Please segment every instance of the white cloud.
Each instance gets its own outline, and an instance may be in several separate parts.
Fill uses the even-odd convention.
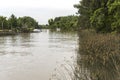
[[[31,16],[35,18],[41,23],[47,23],[47,19],[49,19],[51,17],[60,16],[74,14],[76,10],[73,7],[73,5],[79,2],[79,0],[0,0],[0,15],[10,16],[12,13],[18,16],[24,16],[26,15]],[[40,20],[41,18],[37,16],[42,16],[42,20]],[[45,20],[44,18],[45,16]]]
[[[50,8],[71,8],[74,6],[72,5],[76,3],[80,0],[4,0],[0,1],[0,7],[32,7],[37,8],[35,7],[39,8],[37,7],[41,8],[39,7]]]

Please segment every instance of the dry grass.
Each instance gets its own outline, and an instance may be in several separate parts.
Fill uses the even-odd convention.
[[[119,80],[120,76],[120,35],[104,34],[99,34],[87,31],[82,31],[80,34],[80,45],[78,55],[78,60],[77,62],[79,65],[84,67],[84,69],[87,69],[90,73],[91,80]]]
[[[85,30],[87,31],[81,31],[79,34],[79,49],[77,53],[76,61],[77,62],[71,65],[67,65],[66,67],[65,63],[63,69],[65,70],[60,70],[60,67],[58,70],[62,71],[61,72],[57,71],[57,73],[55,73],[60,75],[60,78],[58,75],[55,79],[56,80],[120,80],[120,34],[113,35],[111,34],[98,34],[93,31],[89,31]],[[65,71],[66,73],[67,71],[68,75],[64,74]],[[70,67],[71,69],[67,68]],[[50,79],[53,80],[55,80],[54,79]]]

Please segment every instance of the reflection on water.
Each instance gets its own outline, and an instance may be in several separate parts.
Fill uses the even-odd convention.
[[[26,33],[13,36],[5,36],[0,37],[0,80],[49,80],[50,77],[56,65],[57,64],[59,63],[60,64],[64,62],[64,58],[68,60],[70,60],[72,55],[74,55],[76,46],[77,46],[77,37],[76,33],[67,33],[55,32],[51,32],[48,30],[43,30],[42,32],[38,33]]]
[[[33,44],[29,43],[31,41],[30,36],[30,34],[23,34],[15,36],[10,36],[0,37],[0,49],[1,47],[0,52],[1,55],[11,54],[15,54],[15,56],[18,52],[19,55],[27,55],[28,53],[31,54],[26,50],[28,49],[32,46],[35,46]]]

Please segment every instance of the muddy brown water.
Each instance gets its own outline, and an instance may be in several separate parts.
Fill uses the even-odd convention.
[[[26,33],[13,36],[4,36],[0,37],[0,80],[49,80],[49,79],[53,73],[55,68],[56,68],[56,65],[64,63],[65,60],[69,60],[69,61],[73,60],[70,58],[74,55],[76,51],[77,43],[78,38],[76,33],[69,33],[55,32],[51,32],[48,30],[42,30],[42,32],[38,33]]]

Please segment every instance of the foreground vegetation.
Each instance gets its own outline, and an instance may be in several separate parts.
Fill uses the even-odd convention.
[[[73,76],[67,68],[67,72],[69,73],[71,79],[68,80],[120,80],[120,33],[120,0],[81,0],[79,4],[74,5],[74,7],[78,9],[78,15],[79,13],[78,21],[79,45],[79,49],[77,55],[77,64],[73,67],[72,68],[73,72]],[[62,77],[66,77],[68,76],[64,76]],[[67,78],[64,79],[67,80]]]
[[[97,32],[104,33],[112,32],[113,33],[120,33],[120,0],[81,0],[79,4],[74,5],[74,7],[78,9],[78,14],[80,14],[78,22],[78,26],[82,28],[83,29],[88,29],[92,28],[93,29]]]
[[[81,31],[79,35],[80,39],[79,38],[80,42],[79,51],[77,55],[77,63],[81,70],[77,71],[78,72],[85,74],[84,77],[86,76],[90,78],[92,80],[119,80],[120,78],[120,35],[118,34],[119,35],[103,34],[98,34],[92,31]],[[84,72],[87,71],[87,73]],[[80,77],[78,76],[77,76],[78,78]],[[84,71],[82,72],[79,71]],[[77,75],[79,75],[78,73]],[[88,80],[87,78],[86,80]]]
[[[77,8],[78,8],[79,19],[78,20],[78,26],[79,26],[81,30],[79,30],[79,50],[77,56],[77,67],[75,71],[75,76],[76,80],[119,80],[120,78],[120,33],[119,35],[120,31],[120,1],[118,0],[97,0],[99,1],[93,0],[81,0],[79,4],[73,6]],[[86,30],[83,30],[84,29]]]
[[[93,30],[81,30],[79,33],[79,47],[78,51],[76,55],[76,59],[74,63],[70,62],[67,61],[66,64],[62,65],[62,68],[58,68],[58,70],[56,69],[58,71],[62,69],[64,71],[59,72],[55,72],[57,73],[52,77],[58,80],[119,80],[120,78],[120,34],[110,34],[112,33],[105,34],[97,33]],[[53,79],[52,79],[50,80],[55,80]]]

